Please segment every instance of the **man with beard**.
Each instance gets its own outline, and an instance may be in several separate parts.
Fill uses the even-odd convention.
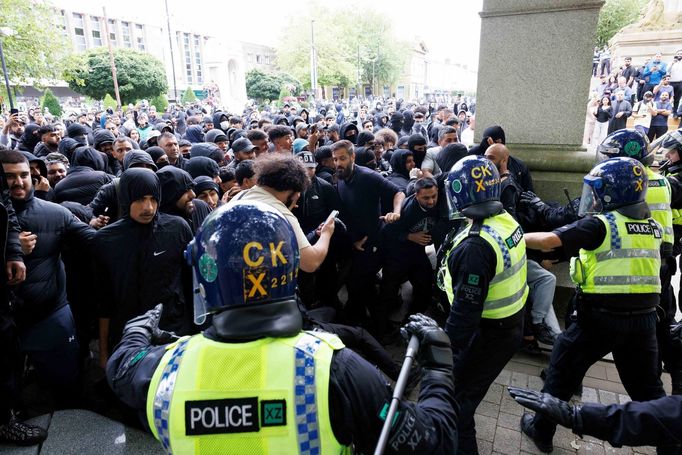
[[[123,212],[120,220],[97,231],[94,242],[97,253],[95,261],[99,294],[100,365],[104,367],[109,356],[120,339],[126,321],[150,309],[159,303],[164,303],[164,311],[161,317],[161,326],[178,334],[189,334],[191,330],[191,314],[192,290],[191,273],[183,256],[183,251],[192,238],[192,233],[187,223],[181,218],[160,212],[161,187],[157,176],[152,170],[133,168],[123,172],[120,182],[120,202]]]
[[[158,146],[164,150],[169,164],[177,168],[182,169],[186,160],[181,154],[177,138],[171,133],[163,133],[157,138]]]
[[[38,158],[46,156],[50,153],[58,152],[58,148],[61,138],[59,130],[53,125],[45,125],[40,127],[37,134],[40,138],[40,142],[35,146],[34,153]]]
[[[334,231],[335,224],[333,220],[326,220],[321,229],[319,237],[315,245],[311,245],[307,238],[298,221],[291,211],[295,207],[302,192],[306,190],[310,183],[306,170],[301,162],[293,156],[270,154],[260,158],[255,162],[257,182],[256,186],[233,197],[228,205],[234,204],[234,201],[257,201],[266,203],[279,211],[290,223],[295,233],[301,257],[300,262],[300,270],[311,273],[317,270],[326,257],[328,251],[330,239]]]
[[[438,129],[438,146],[429,148],[427,150],[421,165],[421,170],[428,176],[436,176],[443,172],[449,172],[449,169],[441,169],[438,164],[437,159],[441,150],[449,144],[458,142],[458,136],[457,129],[451,126],[443,126]]]
[[[12,150],[18,148],[19,141],[24,132],[25,126],[25,120],[19,116],[19,112],[14,114],[10,115],[0,135],[0,145],[3,145]]]
[[[161,201],[159,209],[161,212],[182,217],[190,226],[194,234],[196,232],[210,212],[210,209],[206,203],[196,199],[193,180],[189,173],[173,166],[166,166],[157,172],[161,188]]]
[[[89,245],[95,231],[74,217],[66,208],[34,197],[34,190],[28,162],[22,153],[13,151],[3,152],[1,159],[12,201],[22,231],[19,236],[26,267],[26,280],[15,289],[16,299],[14,307],[14,316],[19,333],[20,348],[30,359],[35,368],[39,381],[53,391],[55,399],[60,406],[71,405],[77,393],[76,384],[79,372],[78,357],[78,344],[73,316],[67,299],[64,267],[60,259],[65,245],[75,247]]]
[[[347,285],[349,298],[346,308],[346,317],[352,322],[364,322],[366,310],[371,308],[374,335],[379,339],[384,335],[387,322],[387,315],[376,312],[375,303],[374,280],[381,265],[379,248],[380,238],[380,231],[384,221],[390,224],[400,219],[400,209],[405,196],[398,187],[374,171],[355,165],[355,150],[351,141],[341,140],[331,146],[338,179],[338,192],[342,202],[341,218],[346,222],[350,239],[353,243],[351,270]],[[381,205],[390,206],[394,209],[382,216]]]
[[[400,219],[384,228],[386,247],[386,255],[382,270],[381,295],[382,311],[389,312],[401,307],[400,286],[404,281],[409,280],[413,289],[412,299],[405,318],[412,314],[426,312],[431,299],[431,286],[433,273],[430,261],[425,251],[427,245],[432,244],[431,231],[439,219],[438,196],[438,184],[432,177],[418,179],[414,185],[415,193],[405,199],[401,208]]]
[[[65,156],[58,152],[48,154],[45,160],[47,167],[47,178],[51,187],[54,189],[58,182],[65,178],[69,167],[69,161]]]

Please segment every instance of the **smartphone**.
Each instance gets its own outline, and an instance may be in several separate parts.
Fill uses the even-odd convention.
[[[18,114],[19,112],[20,111],[16,108],[12,108],[11,110],[10,108],[10,115]]]
[[[338,210],[333,210],[328,217],[327,220],[331,220],[336,218],[338,216],[339,212]]]
[[[318,125],[317,124],[313,124],[311,127],[311,134],[315,134],[316,133],[318,129]]]

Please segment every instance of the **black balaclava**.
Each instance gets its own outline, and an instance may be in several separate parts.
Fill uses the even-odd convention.
[[[207,157],[213,160],[220,165],[224,159],[224,153],[216,144],[207,142],[201,142],[199,143],[194,143],[191,148],[190,153],[191,158],[198,157]]]
[[[416,166],[420,168],[426,154],[426,150],[422,151],[424,152],[414,150],[416,146],[422,145],[426,146],[427,142],[425,138],[420,134],[414,134],[409,136],[407,144],[409,150],[413,153]]]
[[[122,211],[121,218],[129,216],[130,208],[131,203],[144,197],[150,195],[156,199],[161,204],[161,189],[159,179],[153,171],[147,169],[137,168],[132,168],[125,171],[121,174],[119,185],[119,198],[120,206]]]
[[[458,143],[451,143],[444,147],[438,154],[436,158],[436,162],[443,173],[448,173],[457,161],[468,155],[468,149],[464,144]]]
[[[106,161],[104,155],[92,147],[84,146],[76,149],[73,154],[73,166],[76,167],[81,166],[90,168],[97,171],[106,171]]]
[[[185,171],[174,166],[166,166],[156,173],[160,181],[162,200],[160,207],[161,212],[182,216],[181,217],[185,218],[186,214],[179,211],[174,204],[189,190],[194,188],[194,184],[190,175]]]
[[[394,151],[391,157],[390,161],[392,172],[399,174],[409,180],[410,179],[409,172],[406,167],[406,161],[409,156],[413,156],[413,152],[409,150],[399,149]]]
[[[146,151],[133,150],[126,153],[123,160],[123,169],[126,170],[132,166],[141,164],[151,166],[153,167],[153,171],[157,171],[157,167],[152,158]]]
[[[355,164],[359,166],[365,167],[376,171],[376,159],[373,151],[365,147],[358,147],[355,151]]]
[[[368,131],[362,131],[358,134],[357,139],[357,146],[360,147],[366,146],[367,143],[371,141],[375,140],[375,138],[374,134],[373,134]]]
[[[205,176],[213,178],[219,174],[219,166],[213,159],[203,156],[196,156],[185,162],[184,170],[194,179],[200,176]]]

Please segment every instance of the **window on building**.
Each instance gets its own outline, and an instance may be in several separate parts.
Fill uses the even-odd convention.
[[[136,25],[136,38],[137,48],[144,51],[145,49],[144,29],[143,25],[137,24]]]
[[[131,34],[130,23],[128,22],[121,22],[122,35],[122,39],[124,47],[130,48],[132,47]]]
[[[100,18],[91,16],[91,29],[93,44],[94,46],[98,47],[102,46],[101,26],[100,22]]]
[[[254,59],[254,55],[252,53],[248,53],[248,61],[249,63],[253,63]]]
[[[116,23],[114,19],[109,19],[108,22],[108,38],[112,45],[113,46],[117,46]]]
[[[190,37],[189,33],[183,33],[183,41],[184,55],[186,74],[186,82],[192,85],[193,81],[192,61],[191,58]]]
[[[66,12],[63,10],[61,10],[61,13],[58,26],[60,27],[63,37],[64,37],[68,38],[67,21]]]
[[[85,35],[83,14],[73,13],[73,21],[74,33],[75,37],[76,49],[80,51],[84,51],[87,47]]]
[[[193,48],[194,46],[194,61],[197,83],[202,85],[203,81],[202,63],[201,54],[201,39],[199,35],[194,35]]]
[[[256,63],[259,64],[261,63],[262,59],[260,54],[257,54],[256,57]]]

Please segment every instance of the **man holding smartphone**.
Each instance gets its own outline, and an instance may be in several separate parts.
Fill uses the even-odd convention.
[[[3,145],[12,150],[17,148],[21,136],[24,132],[25,120],[20,115],[17,109],[12,109],[9,118],[4,127],[0,136],[0,145]]]

